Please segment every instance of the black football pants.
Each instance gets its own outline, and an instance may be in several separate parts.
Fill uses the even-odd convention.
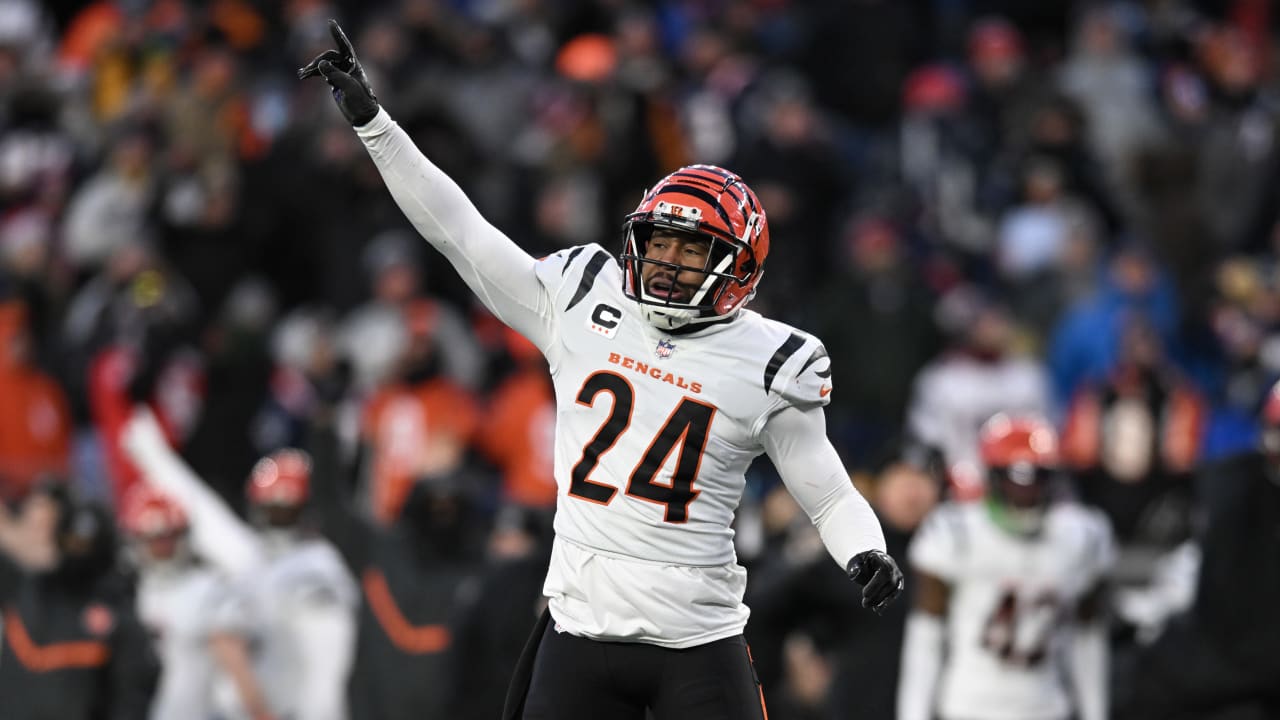
[[[763,696],[744,637],[740,635],[686,649],[671,649],[640,643],[601,642],[556,632],[553,621],[547,625],[537,651],[522,718],[529,720],[645,720],[647,707],[653,720],[766,720]]]

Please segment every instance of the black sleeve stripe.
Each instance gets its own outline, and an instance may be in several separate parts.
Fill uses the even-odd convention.
[[[788,338],[775,352],[768,363],[764,373],[764,385],[766,392],[770,391],[773,382],[780,369],[791,356],[802,347],[805,342],[804,337],[796,333],[792,333]]]
[[[582,252],[584,246],[580,246],[571,250],[562,269],[562,276],[566,273],[576,257]]]
[[[819,346],[801,368],[797,375],[801,374],[812,365],[819,360],[828,357],[825,347]],[[824,378],[830,377],[831,373],[830,366],[825,371],[816,371],[817,376]]]
[[[578,304],[586,295],[593,285],[596,278],[605,265],[611,258],[607,252],[597,251],[595,255],[588,261],[576,291],[565,309],[566,312]]]

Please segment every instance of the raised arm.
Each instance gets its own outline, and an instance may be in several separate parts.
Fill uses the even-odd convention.
[[[768,455],[778,470],[787,488],[816,526],[828,552],[850,575],[851,579],[863,585],[863,605],[878,611],[889,604],[902,590],[903,580],[901,573],[885,551],[885,541],[878,519],[867,502],[853,486],[841,460],[826,435],[825,414],[821,407],[801,408],[790,406],[775,413],[764,426],[761,438]]]
[[[330,85],[340,109],[355,128],[399,207],[422,236],[445,255],[471,289],[495,316],[531,340],[546,352],[554,330],[550,295],[536,274],[537,261],[484,219],[457,184],[423,155],[408,136],[377,102],[351,45],[342,31],[332,19],[329,25],[338,49],[327,51],[297,73],[303,78],[321,74]]]
[[[147,481],[170,496],[180,505],[190,518],[193,547],[201,557],[233,575],[256,567],[263,560],[263,550],[254,532],[231,511],[213,491],[170,447],[158,422],[149,409],[139,407],[127,424],[121,437],[121,443],[131,459],[142,471]]]

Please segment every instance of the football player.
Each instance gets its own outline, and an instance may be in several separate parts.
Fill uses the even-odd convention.
[[[1107,716],[1107,639],[1102,617],[1104,580],[1114,554],[1110,528],[1101,514],[1056,496],[1054,479],[1058,461],[1058,440],[1054,428],[1043,420],[996,414],[980,430],[980,455],[988,474],[986,497],[979,502],[943,504],[929,516],[909,548],[909,559],[917,573],[914,608],[908,620],[899,679],[898,720],[980,720],[997,718],[1003,720],[1105,720]]]
[[[209,616],[225,597],[232,578],[215,567],[198,562],[199,550],[192,547],[187,515],[176,502],[147,483],[141,482],[133,485],[121,501],[120,524],[138,562],[139,580],[136,603],[139,617],[152,639],[161,665],[160,681],[152,702],[150,716],[154,720],[209,717],[213,715],[212,692],[215,669],[208,645],[212,630]]]
[[[332,544],[308,531],[301,515],[309,490],[310,464],[303,452],[285,449],[262,458],[253,469],[245,488],[253,527],[242,522],[168,445],[161,428],[151,411],[139,408],[124,429],[123,444],[133,462],[141,468],[148,483],[165,492],[190,520],[192,537],[212,536],[200,546],[222,567],[231,569],[237,581],[206,616],[208,648],[235,690],[214,691],[214,704],[226,716],[259,719],[285,717],[301,720],[338,720],[346,717],[345,687],[354,654],[355,612],[359,596],[355,583]]]
[[[648,708],[657,719],[765,717],[743,634],[749,611],[742,602],[746,577],[734,554],[730,524],[744,489],[744,472],[754,458],[766,452],[817,527],[830,554],[863,588],[862,605],[880,610],[901,591],[901,573],[887,554],[877,518],[853,486],[826,434],[824,409],[832,389],[829,358],[818,339],[744,308],[756,290],[770,246],[767,219],[757,197],[739,176],[715,166],[685,166],[658,182],[625,222],[620,258],[596,244],[569,248],[537,261],[484,219],[456,184],[422,154],[377,101],[346,36],[331,22],[336,46],[299,71],[299,77],[324,76],[340,109],[361,138],[396,202],[418,231],[447,258],[491,313],[529,339],[548,358],[557,404],[555,475],[558,487],[554,546],[544,589],[550,604],[513,681],[507,717],[641,719]]]

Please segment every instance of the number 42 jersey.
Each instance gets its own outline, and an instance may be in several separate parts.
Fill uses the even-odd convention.
[[[688,334],[669,334],[647,323],[636,302],[623,295],[621,270],[613,257],[597,245],[562,250],[538,263],[537,274],[552,297],[555,322],[549,356],[558,409],[555,467],[559,493],[555,523],[557,540],[545,589],[555,621],[570,632],[598,638],[636,640],[671,646],[694,645],[741,632],[748,612],[741,602],[746,573],[736,564],[731,523],[745,486],[744,474],[750,462],[764,451],[759,434],[771,415],[786,406],[823,406],[832,390],[829,359],[818,340],[751,311]]]
[[[999,720],[1059,719],[1069,716],[1071,704],[1062,679],[1065,669],[1060,660],[1067,630],[1082,599],[1106,577],[1115,558],[1110,526],[1100,512],[1068,501],[1050,505],[1040,535],[1022,539],[996,526],[983,502],[943,503],[925,520],[908,550],[913,566],[946,582],[951,589],[946,619],[947,656],[939,683],[937,711],[940,718],[984,717]]]

